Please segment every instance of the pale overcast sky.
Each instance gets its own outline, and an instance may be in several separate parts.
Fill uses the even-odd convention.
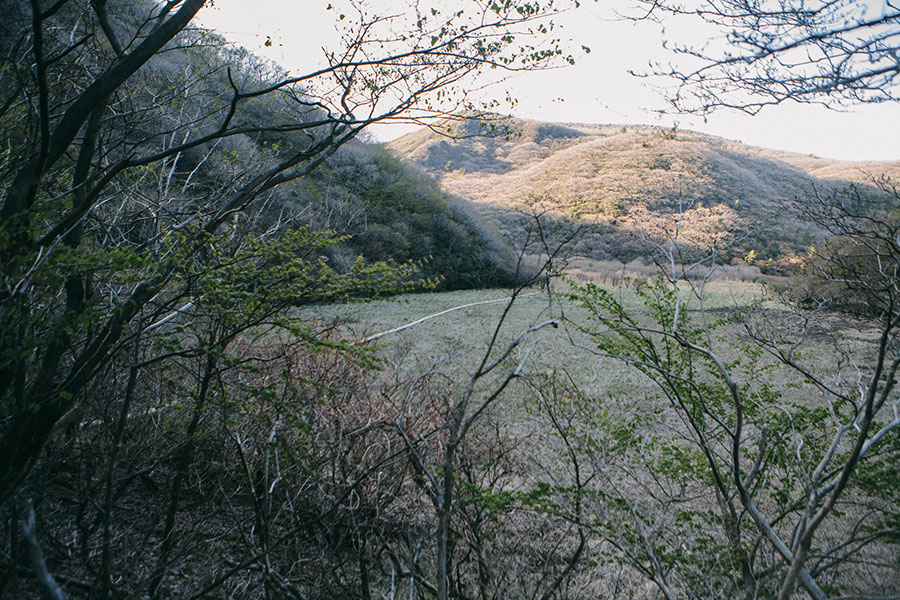
[[[627,0],[600,3],[586,0],[580,9],[560,18],[564,37],[572,40],[573,51],[584,45],[591,47],[591,54],[576,52],[577,65],[552,71],[522,74],[495,86],[490,93],[503,97],[508,90],[518,101],[515,116],[555,122],[676,125],[680,128],[696,130],[765,147],[848,160],[900,160],[900,102],[860,106],[839,112],[812,105],[785,104],[767,108],[755,117],[732,111],[720,111],[704,119],[684,116],[661,116],[654,110],[665,106],[660,92],[646,80],[629,75],[629,70],[644,71],[650,61],[668,62],[671,57],[662,50],[660,28],[649,22],[634,23],[614,19],[609,7],[614,4],[627,10]],[[216,0],[214,7],[201,11],[200,23],[294,72],[304,72],[322,64],[322,46],[335,48],[334,11],[325,11],[328,1],[304,2],[297,0]],[[666,36],[684,43],[702,33],[687,29],[680,31],[669,25]],[[385,128],[373,132],[382,140],[398,136],[409,129]],[[404,6],[403,0],[389,0],[380,4]],[[263,46],[269,36],[273,45]]]

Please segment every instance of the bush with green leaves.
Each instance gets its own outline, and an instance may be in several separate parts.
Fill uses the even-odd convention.
[[[665,598],[790,597],[800,588],[815,599],[839,595],[880,595],[896,593],[898,536],[898,480],[900,426],[894,388],[899,364],[896,312],[886,319],[871,318],[848,329],[836,329],[828,315],[754,310],[721,315],[702,309],[702,286],[661,276],[652,284],[638,284],[642,310],[626,309],[615,293],[592,284],[574,285],[570,297],[588,310],[591,319],[579,325],[590,335],[596,354],[619,359],[651,380],[658,393],[642,398],[589,398],[572,391],[572,407],[586,417],[573,436],[586,463],[594,465],[599,483],[587,522],[604,545],[604,560],[625,563],[654,584]],[[634,412],[626,425],[609,415]]]

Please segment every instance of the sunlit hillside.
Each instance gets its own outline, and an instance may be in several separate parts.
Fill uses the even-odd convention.
[[[514,240],[520,241],[530,215],[540,214],[570,229],[581,227],[573,253],[599,260],[631,260],[648,252],[645,242],[675,240],[683,251],[717,248],[724,263],[742,260],[752,249],[756,261],[775,270],[801,257],[806,247],[817,240],[818,233],[794,219],[784,203],[853,184],[867,190],[873,177],[900,174],[900,163],[852,163],[758,148],[704,134],[643,126],[557,124],[512,120],[510,130],[497,128],[495,134],[473,122],[457,125],[452,132],[459,140],[427,130],[417,131],[388,144],[394,152],[418,163],[440,178],[444,190],[480,204],[481,210]]]

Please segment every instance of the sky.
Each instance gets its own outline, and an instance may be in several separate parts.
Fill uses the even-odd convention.
[[[657,24],[618,19],[611,7],[628,8],[626,0],[582,1],[582,7],[556,19],[577,60],[575,66],[516,75],[489,88],[484,94],[501,98],[508,93],[517,99],[514,116],[553,122],[619,124],[650,124],[704,132],[758,146],[845,160],[900,160],[900,103],[870,104],[836,110],[808,104],[787,103],[766,108],[754,117],[737,111],[718,111],[704,118],[658,113],[665,105],[661,82],[633,76],[629,71],[646,72],[650,62],[669,62],[674,58],[662,48],[662,38],[688,43],[708,33],[686,26],[668,23],[665,33]],[[322,47],[335,48],[340,43],[334,27],[336,11],[327,9],[327,1],[275,0],[216,0],[212,7],[201,10],[199,22],[233,41],[297,74],[323,65]],[[373,129],[374,138],[386,141],[410,131],[410,127],[394,126]],[[405,0],[383,0],[378,4],[401,10]],[[590,47],[590,54],[581,50],[581,45]]]

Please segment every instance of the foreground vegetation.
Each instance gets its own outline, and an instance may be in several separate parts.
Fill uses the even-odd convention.
[[[519,220],[521,250],[514,256],[465,207],[384,152],[354,142],[366,126],[386,119],[444,115],[446,98],[465,100],[466,82],[484,68],[527,69],[570,60],[553,40],[527,45],[552,29],[553,3],[474,3],[467,12],[374,16],[354,3],[344,44],[322,71],[292,77],[187,26],[203,0],[114,2],[4,3],[0,117],[7,145],[0,161],[0,538],[0,596],[101,598],[556,598],[889,597],[898,593],[900,415],[896,398],[900,321],[900,196],[892,184],[820,191],[783,205],[824,236],[805,255],[802,272],[763,291],[747,264],[711,280],[723,248],[687,247],[674,237],[653,240],[656,265],[576,261],[565,274],[569,228],[539,217]],[[405,296],[399,313],[359,301],[444,285],[449,288],[504,283],[504,291]]]
[[[440,496],[449,422],[490,344],[489,332],[503,319],[493,358],[524,331],[550,319],[561,325],[538,330],[488,376],[476,379],[467,417],[483,407],[457,450],[451,549],[454,594],[534,593],[564,574],[556,593],[571,597],[643,597],[648,581],[675,597],[733,597],[743,585],[714,493],[714,479],[664,382],[621,364],[630,338],[608,341],[586,325],[590,314],[603,305],[651,329],[669,323],[677,301],[662,283],[584,289],[577,298],[550,300],[538,287],[525,291],[507,312],[507,290],[421,294],[364,304],[326,305],[302,311],[311,330],[333,329],[335,349],[311,352],[300,342],[241,336],[213,372],[210,399],[192,434],[195,449],[174,528],[181,531],[168,561],[182,566],[161,581],[163,592],[191,596],[212,588],[249,592],[269,578],[301,597],[396,594],[429,597],[441,510]],[[185,376],[144,366],[156,392],[122,379],[123,395],[134,384],[131,410],[147,416],[122,422],[114,409],[117,395],[95,394],[96,409],[110,403],[109,417],[60,441],[66,453],[45,462],[35,479],[43,543],[50,564],[68,592],[76,596],[90,593],[90,569],[108,552],[138,544],[165,522],[167,465],[157,458],[164,447],[179,449],[183,422],[193,422]],[[775,419],[747,441],[750,459],[765,448],[757,493],[767,494],[759,506],[793,515],[804,480],[790,473],[801,467],[790,447],[803,437],[804,458],[822,458],[814,449],[829,427],[815,387],[761,355],[746,355],[746,321],[805,334],[803,362],[813,373],[832,374],[847,352],[868,357],[878,334],[862,321],[836,326],[825,313],[804,323],[759,284],[728,282],[710,286],[703,297],[719,352],[754,405],[751,421]],[[813,573],[830,594],[895,593],[900,569],[895,559],[895,431],[860,473],[812,553]],[[89,460],[103,451],[118,427],[124,427],[116,468],[133,474],[133,483],[112,489],[117,517],[130,524],[102,551],[103,517],[90,504],[107,484],[106,463]],[[376,340],[378,361],[368,365],[362,355],[346,354],[339,340],[360,339],[456,306],[496,300],[450,313]],[[778,560],[751,539],[750,555],[762,597],[769,595]],[[697,418],[706,410],[729,412],[712,373],[686,415]],[[118,576],[117,589],[139,587],[154,571],[143,556],[128,554],[128,577]],[[701,318],[699,299],[684,295],[682,331]],[[512,372],[517,374],[501,397],[490,398]],[[171,400],[140,408],[147,393]],[[686,364],[676,351],[665,373]]]
[[[2,2],[0,29],[0,279],[0,497],[4,534],[0,595],[17,594],[37,572],[43,593],[62,598],[55,574],[71,596],[110,597],[237,593],[290,594],[297,586],[283,579],[294,570],[273,557],[288,548],[260,530],[281,528],[257,510],[251,526],[246,518],[269,464],[279,464],[306,483],[322,481],[305,436],[315,428],[305,404],[353,379],[353,370],[369,364],[372,357],[314,323],[294,318],[298,306],[426,288],[513,284],[517,276],[509,250],[464,204],[445,197],[429,178],[360,140],[367,126],[386,121],[450,116],[462,108],[481,110],[467,98],[480,72],[497,65],[524,71],[571,60],[547,32],[560,6],[555,2],[478,5],[457,13],[398,14],[386,19],[355,3],[334,17],[345,37],[316,71],[293,75],[228,45],[216,34],[189,26],[204,0],[104,2],[64,0],[57,2]],[[293,534],[327,520],[324,515],[294,513]],[[238,518],[220,521],[222,509]]]

